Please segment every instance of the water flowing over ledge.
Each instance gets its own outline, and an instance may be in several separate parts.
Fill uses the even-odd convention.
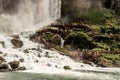
[[[43,26],[48,24],[49,23],[50,23],[55,20],[60,18],[61,16],[61,0],[28,0],[30,1],[26,0],[15,0],[17,1],[11,0],[1,0],[0,3],[1,4],[0,7],[0,33],[16,33],[24,31],[34,30],[36,29],[36,25],[38,26],[37,28],[43,27]]]

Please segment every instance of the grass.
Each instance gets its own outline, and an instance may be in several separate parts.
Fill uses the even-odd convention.
[[[113,54],[104,54],[102,55],[104,59],[111,60],[112,60],[113,62],[120,61],[120,55],[116,54],[117,55]]]

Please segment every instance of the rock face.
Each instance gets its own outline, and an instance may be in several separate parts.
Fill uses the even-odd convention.
[[[18,68],[19,66],[19,61],[12,61],[14,62],[9,62],[9,64],[13,70]]]
[[[23,42],[19,39],[12,39],[11,42],[16,48],[21,48],[23,46]]]

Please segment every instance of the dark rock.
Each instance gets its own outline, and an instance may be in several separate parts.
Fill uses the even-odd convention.
[[[23,41],[22,41],[18,39],[12,39],[11,42],[16,48],[21,48],[23,45]]]
[[[4,49],[5,47],[5,42],[4,41],[0,41],[0,45],[1,44]]]
[[[7,53],[6,53],[2,56],[5,57],[7,56]]]
[[[92,66],[92,63],[90,61],[86,60],[84,60],[83,63],[88,64]]]
[[[70,66],[64,66],[63,68],[66,70],[71,70]]]
[[[31,50],[38,50],[35,48],[31,48]]]
[[[18,70],[26,70],[26,67],[22,66],[24,67],[20,67],[16,69]]]
[[[4,71],[3,70],[5,71],[10,69],[9,68],[8,64],[4,63],[0,65],[0,71]]]
[[[4,58],[0,56],[0,64],[6,60]]]
[[[24,59],[22,58],[18,61],[23,62],[24,62]]]
[[[36,60],[33,62],[37,63],[40,61]]]
[[[30,50],[26,49],[22,52],[27,53],[29,53],[29,51]]]
[[[38,57],[41,57],[40,53],[39,55],[38,53]]]
[[[11,35],[9,36],[15,39],[20,39],[19,35]]]
[[[0,54],[3,54],[2,50],[1,52],[0,50]]]
[[[81,65],[81,67],[84,67],[84,65]]]
[[[12,70],[9,69],[1,69],[0,72],[8,72]]]
[[[48,63],[47,66],[50,67],[51,65],[52,64]]]
[[[15,69],[19,67],[19,61],[11,61],[13,62],[9,62],[9,66],[10,65],[12,69]]]
[[[49,57],[49,52],[46,52],[45,55],[45,57]]]
[[[49,52],[46,52],[45,55],[45,57],[49,58],[53,58],[49,55]]]
[[[55,65],[56,68],[59,66]]]

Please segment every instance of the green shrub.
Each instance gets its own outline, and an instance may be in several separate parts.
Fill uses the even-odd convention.
[[[91,49],[95,47],[95,44],[93,43],[91,38],[86,34],[82,32],[78,32],[76,33],[72,33],[67,36],[65,40],[65,45],[71,45],[78,48],[85,49]]]
[[[41,37],[47,41],[47,42],[51,42],[51,39],[54,34],[52,33],[47,34],[45,33],[46,34],[41,34],[40,37]]]
[[[96,42],[97,46],[96,48],[93,49],[105,50],[110,50],[110,46],[104,43],[97,43]]]
[[[117,55],[111,54],[103,54],[103,58],[107,59],[108,60],[116,61],[120,61],[120,55],[116,54]]]
[[[87,13],[84,15],[82,15],[86,18],[85,22],[88,24],[105,24],[106,19],[109,18],[113,17],[111,10],[105,9],[100,9],[102,10],[96,9],[89,9]]]
[[[111,38],[107,35],[96,35],[93,37],[96,42],[101,42],[110,44],[112,42]]]
[[[99,32],[104,33],[109,33],[116,34],[120,34],[120,26],[114,25],[110,26],[103,26],[99,27],[101,28],[101,31]]]
[[[111,44],[112,45],[108,45],[111,47],[111,50],[118,50],[119,52],[120,48],[120,42],[113,41]]]

